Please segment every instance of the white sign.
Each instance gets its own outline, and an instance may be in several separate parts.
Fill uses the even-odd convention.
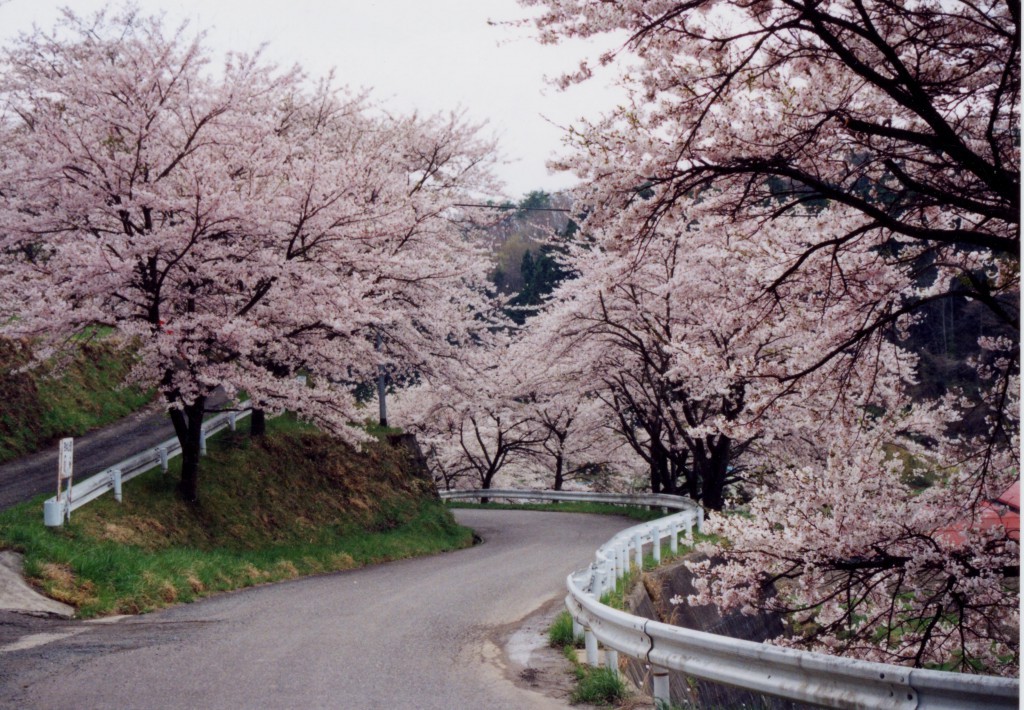
[[[59,480],[69,479],[72,477],[73,463],[73,438],[62,438],[59,444]]]

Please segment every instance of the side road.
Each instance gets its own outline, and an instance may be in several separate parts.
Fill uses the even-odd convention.
[[[74,480],[82,480],[99,472],[124,459],[174,436],[173,426],[160,401],[106,427],[88,433],[75,439],[74,460]],[[57,447],[53,445],[34,454],[0,465],[0,511],[42,493],[56,493]],[[210,406],[214,408],[225,401],[224,395],[211,397]]]

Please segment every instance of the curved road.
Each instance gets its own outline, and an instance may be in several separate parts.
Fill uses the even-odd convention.
[[[416,708],[566,708],[566,704],[513,684],[504,670],[503,654],[494,641],[504,629],[563,595],[566,574],[589,563],[596,548],[629,523],[616,517],[516,511],[456,510],[458,521],[475,529],[485,543],[466,550],[246,590],[139,617],[106,623],[56,622],[26,630],[21,638],[0,639],[0,707],[7,708]]]

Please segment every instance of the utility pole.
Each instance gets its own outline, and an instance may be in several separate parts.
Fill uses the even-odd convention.
[[[386,382],[387,374],[383,364],[378,364],[377,390],[379,405],[379,421],[381,427],[388,427],[387,417],[386,398]],[[382,345],[382,338],[380,330],[376,331],[375,350],[380,353]]]

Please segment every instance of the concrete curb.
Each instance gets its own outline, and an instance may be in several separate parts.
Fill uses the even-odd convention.
[[[72,618],[76,612],[73,607],[44,596],[29,586],[23,578],[23,556],[10,550],[0,552],[0,610],[16,612],[40,616],[54,616],[64,618]]]

